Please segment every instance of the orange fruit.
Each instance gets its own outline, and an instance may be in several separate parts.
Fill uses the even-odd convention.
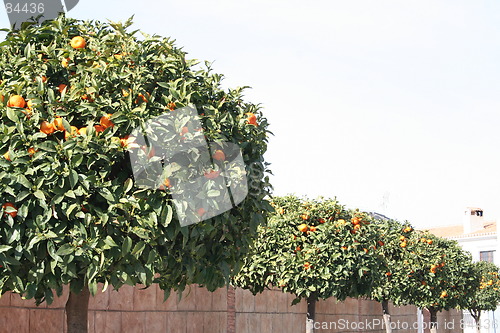
[[[71,59],[67,58],[63,58],[65,59],[62,59],[61,63],[62,67],[67,68],[69,65],[69,60]]]
[[[86,136],[87,134],[87,127],[83,127],[79,129],[78,132],[79,135]]]
[[[60,84],[58,87],[59,92],[62,94],[63,92],[67,87],[67,85],[65,84]]]
[[[354,224],[354,230],[358,231],[359,229],[360,231],[361,225],[360,224],[356,224],[355,226]]]
[[[81,49],[85,48],[86,44],[86,42],[84,38],[80,36],[77,36],[73,37],[70,43],[71,47],[72,47],[75,49]]]
[[[212,170],[209,172],[205,172],[204,177],[208,179],[215,179],[220,175],[220,171],[216,171]]]
[[[390,272],[386,272],[385,274],[386,276],[390,276],[393,274]]]
[[[427,242],[427,244],[432,245],[433,243],[434,242],[430,239],[428,239]]]
[[[256,127],[257,123],[257,119],[254,113],[252,113],[248,112],[250,113],[245,113],[246,116],[247,114],[247,123],[251,125],[255,125]]]
[[[325,224],[325,220],[322,218],[320,218],[319,221],[319,223],[323,224],[324,222]]]
[[[173,102],[171,102],[167,104],[167,108],[171,110],[172,111],[174,111],[176,106],[177,105]]]
[[[491,285],[489,286],[493,285],[493,281],[491,280],[490,279],[487,283],[487,285]]]
[[[8,161],[11,161],[10,155],[8,151],[4,154],[3,153],[3,157]]]
[[[403,232],[408,232],[412,231],[412,228],[409,226],[405,228],[404,227]]]
[[[384,244],[384,242],[382,241],[378,241],[378,245],[381,246],[385,245]]]
[[[7,214],[14,218],[15,217],[17,216],[17,208],[13,205],[15,204],[10,203],[6,203],[2,205],[3,210],[4,210],[8,207],[14,208],[15,210],[15,211],[7,213],[6,211],[4,214],[5,217]]]
[[[112,117],[112,114],[106,114],[100,118],[100,125],[105,129],[109,127],[114,127],[114,123],[109,119]]]
[[[300,232],[307,232],[309,228],[308,227],[306,224],[301,224],[297,227]]]
[[[440,296],[442,298],[444,298],[448,296],[448,293],[445,291],[443,291]]]
[[[128,97],[130,93],[129,94],[129,90],[125,89],[122,89],[122,93],[123,97]]]
[[[347,247],[346,246],[342,246],[341,249],[343,250],[347,250]]]
[[[225,160],[225,155],[223,151],[221,150],[216,150],[213,155],[213,158],[214,160],[223,161]]]
[[[425,238],[421,238],[421,242],[426,242],[427,240]]]
[[[8,102],[7,105],[9,107],[16,107],[23,108],[26,106],[26,102],[24,98],[22,96],[18,95],[14,95],[10,97]]]
[[[72,137],[75,137],[78,133],[78,128],[74,126],[71,126],[70,129],[71,129],[70,132],[67,132],[67,130],[64,134],[66,140],[67,140]]]
[[[139,93],[138,96],[135,101],[136,104],[140,104],[139,103],[141,99],[143,102],[148,102],[147,98],[146,97],[146,96],[141,93]],[[149,94],[147,92],[147,94],[149,98]]]
[[[356,217],[351,219],[352,224],[357,225],[359,225],[361,221],[359,218]]]
[[[96,133],[100,133],[104,131],[106,129],[103,126],[99,125],[94,125],[94,130],[95,128]]]
[[[65,129],[63,125],[63,122],[61,117],[56,117],[53,122],[53,127],[54,125],[55,130],[60,131],[65,131]]]
[[[28,151],[29,155],[33,155],[38,151],[33,148],[33,147],[29,147],[27,151]]]
[[[295,252],[301,251],[301,249],[298,245],[295,250]]]
[[[314,226],[311,226],[309,229],[309,231],[314,232],[318,229]]]
[[[400,243],[400,245],[403,249],[404,248],[407,246],[407,242],[405,241],[404,241]]]
[[[305,262],[307,263],[303,263],[305,264],[303,265],[305,270],[308,270],[311,266],[309,262]]]
[[[303,220],[308,220],[310,217],[310,215],[306,213],[307,214],[302,214],[301,217]]]
[[[55,127],[53,124],[46,121],[43,121],[40,126],[40,130],[41,132],[46,134],[49,135],[55,132]]]
[[[400,236],[399,240],[400,238],[400,241],[404,241],[406,239],[405,236]]]

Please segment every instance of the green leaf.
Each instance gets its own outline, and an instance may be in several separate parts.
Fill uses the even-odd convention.
[[[124,186],[124,193],[126,193],[130,191],[132,189],[133,185],[133,180],[130,178],[129,178],[125,181]]]
[[[19,119],[14,109],[8,107],[6,112],[7,118],[11,120],[12,122],[17,123],[19,122]]]
[[[56,254],[59,256],[64,256],[74,252],[75,250],[75,248],[70,244],[63,244],[56,252]]]

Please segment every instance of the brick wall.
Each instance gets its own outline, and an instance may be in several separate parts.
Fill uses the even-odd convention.
[[[268,291],[256,296],[247,291],[222,288],[213,293],[192,285],[179,302],[175,293],[163,304],[163,292],[156,285],[146,289],[124,286],[117,292],[109,289],[103,293],[99,291],[89,304],[89,333],[240,333],[305,333],[306,302],[302,302],[291,307],[293,296],[276,290]],[[64,305],[68,297],[67,288],[65,293],[50,306],[43,304],[37,308],[33,301],[23,300],[16,294],[7,293],[0,298],[0,333],[26,333],[30,332],[51,333],[65,332]],[[338,323],[340,319],[358,322],[381,320],[381,305],[373,301],[350,299],[340,304],[334,300],[321,301],[317,303],[317,322]],[[415,307],[391,307],[392,320],[413,323],[417,320]],[[450,333],[462,332],[458,328],[445,330],[444,324],[454,320],[458,325],[462,316],[457,311],[439,313],[438,318],[440,323],[439,332]],[[353,330],[329,329],[319,329],[317,333],[330,332],[353,332]],[[358,330],[357,332],[384,332],[379,328]],[[417,332],[415,330],[394,330],[395,333]]]

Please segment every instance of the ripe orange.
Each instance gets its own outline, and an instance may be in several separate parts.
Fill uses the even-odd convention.
[[[71,47],[72,47],[75,49],[80,49],[85,48],[86,44],[86,42],[84,38],[80,36],[77,36],[73,37],[70,43]]]
[[[325,220],[322,218],[320,218],[319,221],[319,223],[323,224],[324,222],[325,224]]]
[[[432,245],[433,243],[434,242],[430,239],[428,239],[427,242],[427,244]]]
[[[307,224],[301,224],[297,227],[300,232],[307,232],[309,228],[308,228]]]
[[[406,239],[405,236],[400,236],[399,240],[400,238],[400,241],[404,241]]]
[[[17,209],[14,205],[13,203],[9,203],[9,202],[2,205],[3,210],[4,210],[8,207],[15,209],[15,211],[7,213],[6,211],[4,214],[5,217],[7,214],[14,218],[15,217],[17,216]]]
[[[137,99],[136,97],[135,103],[138,104],[140,103],[140,99],[141,100],[144,102],[148,102],[147,97],[141,93],[139,93]],[[149,98],[149,94],[147,92],[147,94]]]
[[[422,239],[420,241],[424,243],[428,241],[424,238],[420,238]]]
[[[444,298],[448,296],[448,295],[447,291],[443,291],[440,296],[442,298]]]
[[[59,92],[62,94],[63,92],[67,87],[67,85],[65,84],[60,84],[58,87]]]
[[[172,111],[174,111],[176,106],[177,105],[173,102],[171,102],[167,104],[167,108]]]
[[[437,267],[438,269],[437,265],[431,265],[430,272],[432,273],[436,273],[437,271]]]
[[[361,226],[360,224],[356,224],[356,226],[355,224],[353,228],[355,228],[353,229],[357,231],[360,230]]]
[[[47,134],[45,135],[49,135],[55,132],[55,128],[53,124],[46,121],[43,121],[40,126],[40,130],[41,132]]]
[[[65,129],[63,125],[63,122],[61,117],[56,117],[53,122],[53,127],[54,125],[55,130],[60,131],[65,131]]]
[[[400,243],[400,247],[405,248],[407,246],[407,242],[405,241],[404,241]]]
[[[65,59],[62,59],[61,63],[62,67],[67,68],[69,65],[69,60],[71,59],[67,58],[63,58]]]
[[[220,171],[216,171],[212,170],[209,172],[205,172],[204,177],[208,179],[215,179],[220,175]]]
[[[67,140],[72,137],[75,137],[78,133],[78,128],[74,126],[71,126],[70,129],[71,129],[70,132],[67,132],[67,130],[64,134],[65,138],[65,140]]]
[[[342,246],[341,249],[343,250],[347,250],[347,247],[346,246]]]
[[[310,215],[306,213],[304,214],[302,214],[301,217],[303,220],[308,220],[310,217]]]
[[[295,252],[301,251],[301,249],[298,245],[295,250]]]
[[[38,151],[36,150],[32,147],[29,147],[31,148],[27,148],[29,149],[27,150],[29,154],[30,155],[32,156],[33,155]]]
[[[363,248],[364,252],[367,253],[370,251],[366,248]]]
[[[390,272],[386,272],[385,274],[386,276],[390,276],[393,274]]]
[[[96,133],[100,133],[104,131],[106,129],[103,126],[99,125],[94,125],[94,130],[95,128]]]
[[[247,117],[247,122],[248,124],[257,126],[258,125],[257,123],[257,119],[255,115],[255,114],[248,112],[250,113],[246,113]]]
[[[310,232],[314,232],[318,229],[314,226],[311,226],[309,229]]]
[[[305,262],[307,263],[304,263],[304,269],[307,270],[311,267],[310,263],[309,262]]]
[[[358,217],[355,217],[351,219],[352,224],[357,225],[358,225],[362,222],[361,221]]]
[[[3,157],[8,161],[11,161],[10,155],[8,151],[4,154],[3,153]]]
[[[9,107],[16,107],[23,108],[26,106],[26,102],[24,98],[22,96],[18,95],[14,95],[10,97],[8,102],[7,105]]]
[[[378,245],[381,246],[385,245],[384,244],[384,242],[382,241],[378,241]]]
[[[225,155],[223,151],[221,150],[216,150],[213,155],[213,158],[214,160],[223,161],[225,160]]]
[[[114,124],[110,119],[112,115],[113,114],[106,114],[100,118],[100,125],[105,129],[109,127],[114,127]]]

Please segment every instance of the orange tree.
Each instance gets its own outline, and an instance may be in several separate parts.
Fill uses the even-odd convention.
[[[474,278],[478,280],[479,284],[478,288],[469,288],[463,297],[460,298],[459,308],[468,310],[475,321],[477,332],[480,332],[480,325],[481,311],[495,311],[500,300],[500,280],[499,276],[500,272],[500,268],[493,263],[482,261],[473,263]]]
[[[390,219],[383,219],[377,223],[379,239],[376,253],[380,256],[382,263],[380,267],[381,271],[372,289],[369,297],[381,303],[383,316],[387,333],[392,331],[389,307],[389,301],[397,305],[403,305],[408,303],[405,287],[408,282],[408,278],[412,273],[412,269],[407,265],[407,261],[404,261],[405,251],[407,251],[408,243],[411,235],[414,231],[408,222],[402,223],[398,221]]]
[[[21,30],[9,31],[0,49],[0,164],[0,243],[0,292],[13,291],[40,302],[52,302],[55,293],[59,296],[67,283],[71,291],[67,306],[69,332],[86,331],[86,310],[89,292],[95,295],[98,283],[118,289],[125,284],[129,285],[158,283],[167,297],[171,287],[181,291],[190,283],[201,284],[212,290],[224,285],[248,249],[258,224],[265,221],[266,212],[272,209],[263,199],[268,193],[269,186],[263,155],[267,148],[267,122],[257,105],[243,101],[241,89],[223,90],[220,84],[222,76],[199,67],[168,39],[144,34],[141,38],[128,31],[131,21],[120,23],[83,22],[61,16],[41,24],[25,24]],[[250,193],[241,204],[223,214],[197,224],[181,227],[174,212],[168,180],[157,189],[138,188],[133,179],[127,151],[135,142],[126,135],[153,117],[170,112],[189,104],[197,106],[203,127],[204,133],[210,142],[228,141],[239,145],[250,176]],[[226,156],[217,151],[213,158],[222,163]],[[194,129],[183,129],[181,121],[176,129],[184,134]],[[187,158],[194,164],[199,155],[193,153]]]
[[[406,244],[402,257],[402,268],[406,273],[406,283],[398,284],[405,299],[405,303],[415,305],[421,308],[426,308],[430,312],[431,332],[436,332],[437,326],[437,313],[443,310],[447,310],[458,307],[469,288],[476,288],[478,282],[474,275],[472,261],[470,254],[462,250],[456,241],[446,239],[421,231],[413,231],[409,237],[405,240]]]
[[[235,285],[249,290],[255,294],[261,292],[267,288],[278,288],[296,296],[292,304],[296,304],[303,299],[307,299],[308,307],[307,323],[308,331],[312,332],[311,321],[314,322],[315,304],[318,299],[326,299],[333,297],[343,301],[348,297],[368,295],[378,272],[379,261],[374,249],[378,246],[376,239],[376,228],[372,225],[373,220],[369,215],[358,211],[348,211],[334,199],[321,199],[314,200],[302,199],[294,196],[274,197],[272,203],[276,212],[270,216],[267,226],[259,226],[258,237],[253,246],[250,254],[245,260],[242,270],[234,279]]]

